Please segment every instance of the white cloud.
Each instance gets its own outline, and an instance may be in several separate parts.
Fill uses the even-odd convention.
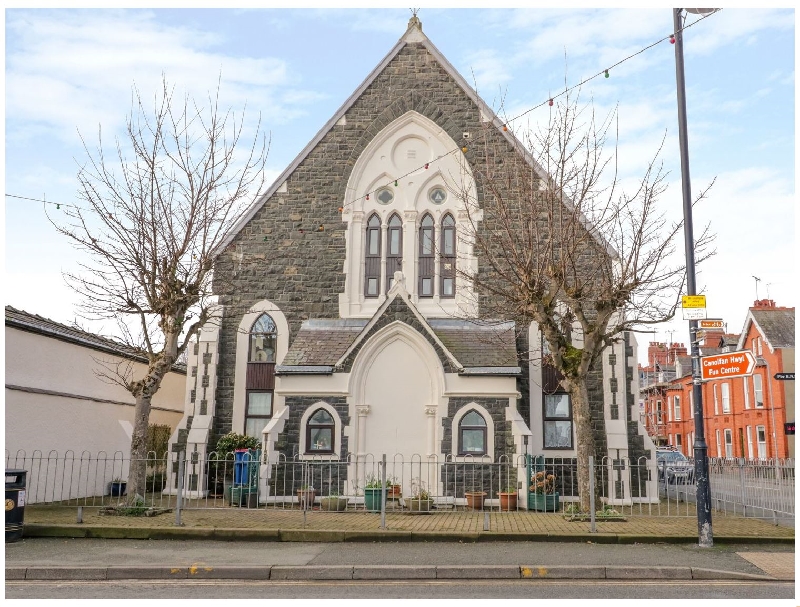
[[[158,90],[162,73],[171,82],[182,83],[176,93],[180,98],[186,93],[202,104],[214,90],[221,74],[220,98],[222,107],[258,107],[263,117],[273,123],[282,122],[303,113],[302,104],[319,99],[318,93],[298,88],[298,79],[284,60],[270,57],[238,57],[226,54],[222,37],[204,31],[160,24],[150,12],[105,11],[9,12],[7,21],[8,37],[13,39],[7,58],[6,87],[6,111],[9,135],[18,137],[32,124],[41,129],[51,129],[62,139],[74,142],[76,126],[82,133],[93,133],[100,123],[106,132],[118,132],[122,126],[124,109],[130,108],[132,83],[136,84],[145,99]]]

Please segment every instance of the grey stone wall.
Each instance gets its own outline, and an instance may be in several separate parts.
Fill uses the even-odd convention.
[[[436,123],[455,141],[460,142],[464,131],[473,133],[473,139],[464,155],[475,174],[478,204],[487,207],[485,175],[491,172],[502,196],[519,204],[523,198],[504,188],[515,181],[506,175],[519,156],[500,131],[482,122],[479,110],[468,96],[420,44],[407,44],[346,112],[346,122],[333,127],[287,179],[287,191],[270,197],[218,258],[215,270],[215,289],[226,312],[221,324],[216,413],[212,441],[231,429],[237,328],[243,314],[256,302],[266,298],[278,305],[288,320],[291,340],[305,318],[338,318],[338,295],[344,291],[345,228],[339,210],[345,198],[345,188],[354,164],[370,141],[386,126],[410,110],[414,110]],[[493,316],[500,307],[480,293],[479,300],[485,313]],[[592,249],[581,255],[588,264],[603,255]],[[483,230],[492,230],[491,218],[480,225]],[[545,228],[548,214],[542,209],[540,222]],[[478,257],[479,272],[486,273],[486,267]],[[591,401],[602,409],[602,391],[599,399]],[[526,419],[529,408],[524,405],[520,407]],[[526,392],[525,382],[520,382],[520,392]]]

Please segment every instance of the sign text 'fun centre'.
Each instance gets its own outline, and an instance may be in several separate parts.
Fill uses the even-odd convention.
[[[755,367],[756,362],[755,358],[749,350],[735,352],[703,357],[700,358],[701,370],[701,379],[706,380],[721,379],[751,375]]]

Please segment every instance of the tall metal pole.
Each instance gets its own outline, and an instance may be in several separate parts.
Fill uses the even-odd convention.
[[[693,396],[695,407],[694,423],[695,427],[694,453],[695,463],[696,497],[699,547],[713,547],[713,541],[709,472],[705,436],[698,340],[697,335],[697,320],[690,320],[690,337],[692,364]],[[674,8],[673,12],[674,24],[677,92],[679,129],[680,158],[681,164],[687,286],[687,295],[697,295],[695,266],[691,187],[689,165],[683,50],[682,21],[683,8]]]

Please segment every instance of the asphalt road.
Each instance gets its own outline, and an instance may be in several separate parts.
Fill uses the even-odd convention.
[[[162,582],[6,582],[6,599],[181,599],[267,599],[278,600],[301,599],[427,599],[480,598],[491,599],[508,598],[536,600],[563,606],[563,599],[639,599],[741,599],[760,600],[794,599],[794,584],[785,582],[700,581],[690,582],[673,582],[573,580],[565,582],[522,580],[486,581],[442,580],[423,582],[260,582],[234,581],[222,582],[169,580]]]

